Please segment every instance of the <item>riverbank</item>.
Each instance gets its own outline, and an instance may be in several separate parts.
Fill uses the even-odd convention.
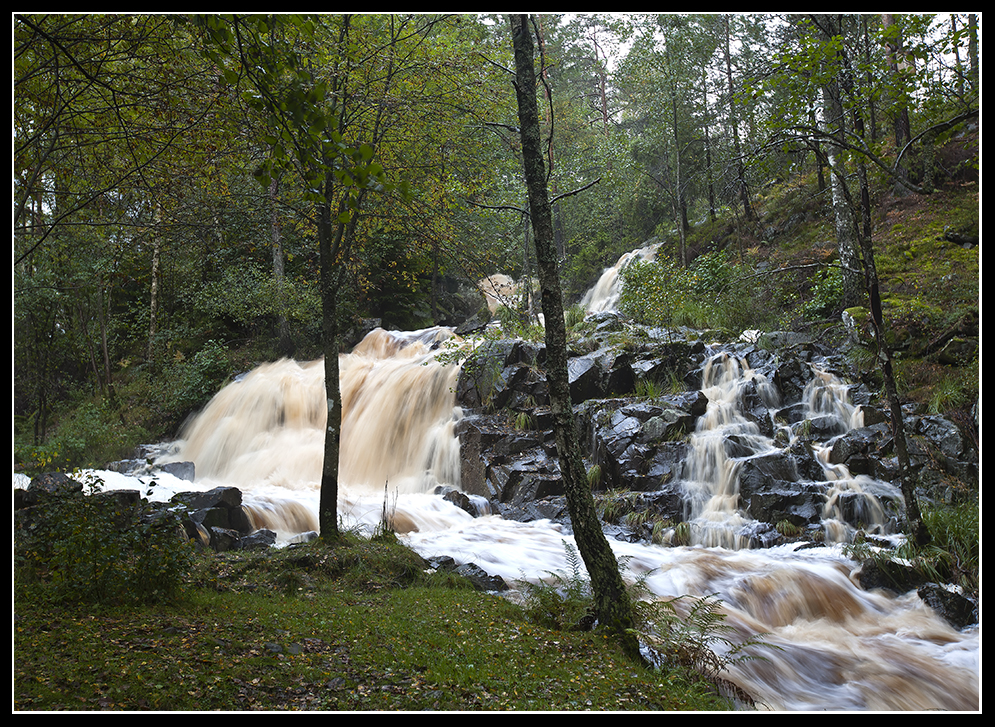
[[[41,588],[19,588],[15,598],[13,704],[15,711],[168,711],[345,710],[349,711],[576,710],[719,710],[732,708],[706,683],[683,671],[655,672],[628,661],[612,639],[598,633],[553,630],[536,625],[522,608],[502,597],[476,591],[457,575],[422,571],[407,547],[349,538],[337,549],[316,542],[287,549],[199,555],[182,601],[168,606],[100,607],[51,603]]]

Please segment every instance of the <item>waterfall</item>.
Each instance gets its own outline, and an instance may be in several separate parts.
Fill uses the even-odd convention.
[[[494,274],[479,281],[478,287],[484,296],[492,317],[500,306],[509,304],[517,294],[518,290],[515,282],[511,277],[501,274]]]
[[[761,434],[758,426],[744,417],[739,406],[744,386],[755,385],[768,406],[774,406],[778,393],[766,378],[750,369],[746,363],[727,353],[720,353],[711,357],[704,367],[702,389],[708,400],[708,406],[691,438],[690,451],[686,464],[685,487],[687,491],[692,543],[736,549],[749,547],[750,542],[744,527],[750,520],[739,508],[739,492],[738,473],[741,461],[728,455],[727,442],[732,438],[740,450],[758,453],[773,449],[772,442]]]
[[[806,410],[806,417],[810,420],[820,417],[829,417],[838,422],[842,432],[815,448],[815,455],[825,473],[826,479],[831,485],[823,512],[823,527],[827,542],[850,542],[855,530],[848,522],[860,522],[867,533],[886,533],[886,518],[883,507],[876,493],[884,491],[896,496],[899,492],[898,488],[863,475],[853,476],[845,465],[829,463],[833,442],[848,431],[863,426],[863,412],[851,404],[848,395],[848,387],[831,374],[815,369],[813,378],[807,385],[802,397]]]
[[[625,253],[619,259],[616,264],[604,270],[596,284],[585,294],[581,304],[587,313],[611,311],[616,309],[622,290],[622,272],[626,266],[634,261],[653,261],[661,244],[657,243]]]
[[[439,349],[453,334],[448,328],[432,328],[413,332],[372,331],[351,353],[340,355],[340,392],[343,407],[339,461],[340,512],[350,523],[371,524],[379,517],[385,496],[404,496],[428,492],[440,485],[460,486],[459,444],[453,429],[463,414],[453,401],[458,366],[441,364],[436,358]],[[182,434],[170,461],[193,461],[201,484],[234,484],[244,491],[246,507],[256,525],[270,527],[283,539],[303,531],[317,529],[317,486],[321,476],[326,415],[323,361],[300,362],[284,359],[261,365],[220,391]],[[401,512],[395,525],[401,531],[418,529],[417,517]]]
[[[768,380],[734,356],[719,352],[710,358],[703,372],[708,408],[692,438],[685,477],[695,540],[692,546],[674,547],[611,541],[630,581],[640,580],[654,598],[717,597],[735,638],[766,634],[754,660],[735,664],[724,676],[754,697],[760,708],[780,710],[975,710],[980,708],[980,635],[977,627],[958,632],[938,617],[912,592],[900,597],[861,589],[852,574],[856,566],[836,543],[796,550],[794,545],[750,550],[740,532],[749,519],[739,510],[738,475],[742,462],[775,446],[743,413],[742,398],[749,388],[768,406],[775,406],[778,394]],[[453,428],[462,415],[453,398],[458,366],[439,364],[434,355],[452,336],[447,328],[407,333],[375,331],[341,361],[341,388],[344,405],[339,513],[347,524],[374,526],[380,516],[386,485],[396,496],[395,525],[405,543],[424,556],[447,555],[462,563],[473,563],[510,582],[569,571],[566,545],[575,547],[569,528],[549,521],[517,522],[490,515],[475,518],[430,491],[438,484],[459,485],[459,447]],[[221,390],[185,432],[174,459],[194,459],[201,489],[229,483],[240,488],[255,523],[278,524],[281,542],[300,532],[315,529],[324,422],[323,365],[285,360],[263,365]],[[829,416],[858,424],[860,412],[848,403],[844,386],[821,373],[806,394],[810,416]],[[839,492],[870,488],[870,484],[826,463],[827,478]],[[832,520],[839,498],[829,495],[826,512]]]

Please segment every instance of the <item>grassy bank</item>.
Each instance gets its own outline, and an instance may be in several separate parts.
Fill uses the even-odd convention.
[[[167,605],[133,605],[54,603],[44,582],[15,588],[13,709],[18,710],[709,710],[730,708],[706,683],[679,669],[665,674],[629,662],[611,638],[599,633],[542,628],[509,599],[477,592],[461,577],[422,570],[420,560],[399,544],[346,539],[339,547],[314,543],[291,549],[224,555],[198,554],[181,598]]]

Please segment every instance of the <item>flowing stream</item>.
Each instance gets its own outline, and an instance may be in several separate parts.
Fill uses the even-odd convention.
[[[713,596],[721,599],[727,622],[743,639],[765,633],[761,659],[735,664],[726,676],[752,696],[762,710],[976,710],[980,708],[980,635],[977,628],[957,631],[931,612],[914,592],[901,597],[861,590],[851,577],[854,566],[834,543],[849,537],[830,496],[825,511],[827,545],[801,550],[786,547],[747,549],[737,536],[746,516],[737,508],[739,460],[729,457],[723,443],[730,437],[759,453],[774,446],[739,412],[737,390],[749,381],[772,403],[778,395],[772,386],[735,357],[718,352],[707,364],[703,385],[710,404],[692,438],[685,485],[695,544],[682,547],[612,542],[631,579],[642,577],[654,597]],[[435,356],[452,335],[447,328],[401,333],[377,330],[340,361],[343,414],[339,513],[344,527],[373,529],[379,521],[387,497],[395,511],[394,528],[423,556],[448,555],[460,562],[472,562],[510,582],[569,572],[567,546],[573,542],[568,531],[551,521],[521,523],[490,515],[475,518],[431,492],[439,484],[459,487],[460,455],[454,428],[463,414],[453,399],[458,366],[441,364]],[[275,530],[284,545],[303,532],[316,530],[325,410],[322,363],[283,360],[263,365],[221,390],[186,431],[170,459],[195,461],[198,481],[192,485],[164,475],[142,481],[150,499],[167,499],[176,491],[230,485],[239,487],[255,525]],[[806,395],[811,411],[840,417],[849,427],[859,423],[859,414],[847,403],[845,386],[821,373]],[[867,483],[825,463],[827,477],[839,491],[861,491]],[[111,472],[100,472],[107,486],[134,487],[134,480]],[[868,518],[874,518],[874,496],[867,495]]]

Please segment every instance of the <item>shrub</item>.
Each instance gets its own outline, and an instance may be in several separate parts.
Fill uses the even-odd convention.
[[[841,267],[833,266],[817,275],[812,286],[809,300],[802,304],[801,313],[806,319],[814,320],[828,317],[842,310],[843,306],[843,279]]]
[[[723,250],[706,253],[696,258],[690,267],[689,277],[689,284],[692,292],[699,296],[709,296],[714,300],[721,298],[730,288],[737,276],[736,266],[729,259],[728,253]]]
[[[667,257],[650,262],[634,261],[625,267],[621,273],[623,282],[619,303],[619,309],[639,323],[654,326],[665,326],[673,324],[679,310],[683,309],[689,300],[685,274]]]
[[[231,374],[228,350],[222,343],[209,339],[199,351],[188,360],[178,355],[150,381],[149,399],[156,403],[157,425],[168,429],[177,425],[189,414],[204,406],[221,387]]]
[[[757,312],[763,308],[748,298],[755,293],[755,286],[745,292],[738,269],[723,250],[703,254],[689,268],[680,268],[671,258],[661,258],[648,262],[636,261],[626,266],[622,272],[622,290],[619,302],[619,310],[642,324],[661,327],[684,325],[696,327],[726,326],[744,328],[752,324]],[[769,309],[769,300],[764,303]]]
[[[568,574],[548,572],[548,580],[535,583],[523,581],[519,584],[524,600],[524,609],[529,618],[539,625],[548,628],[562,630],[580,630],[589,624],[589,616],[592,606],[592,593],[578,553],[575,547],[564,542],[567,556]]]
[[[976,592],[980,586],[980,563],[979,508],[977,502],[970,502],[950,507],[927,506],[923,508],[923,518],[932,538],[928,551],[932,553],[934,558],[941,559],[947,562],[951,578],[964,588]]]
[[[101,493],[102,481],[92,477],[80,491],[62,491],[42,496],[38,504],[22,517],[15,531],[15,583],[42,585],[54,600],[106,604],[163,602],[179,597],[192,564],[193,546],[185,536],[178,516],[169,510],[151,511],[116,493]]]
[[[76,407],[60,411],[58,425],[47,442],[37,446],[18,441],[15,446],[15,463],[27,472],[32,473],[77,467],[103,466],[108,462],[126,457],[133,447],[132,443],[147,438],[148,434],[143,427],[126,423],[120,413],[112,408],[107,401],[86,401]]]

